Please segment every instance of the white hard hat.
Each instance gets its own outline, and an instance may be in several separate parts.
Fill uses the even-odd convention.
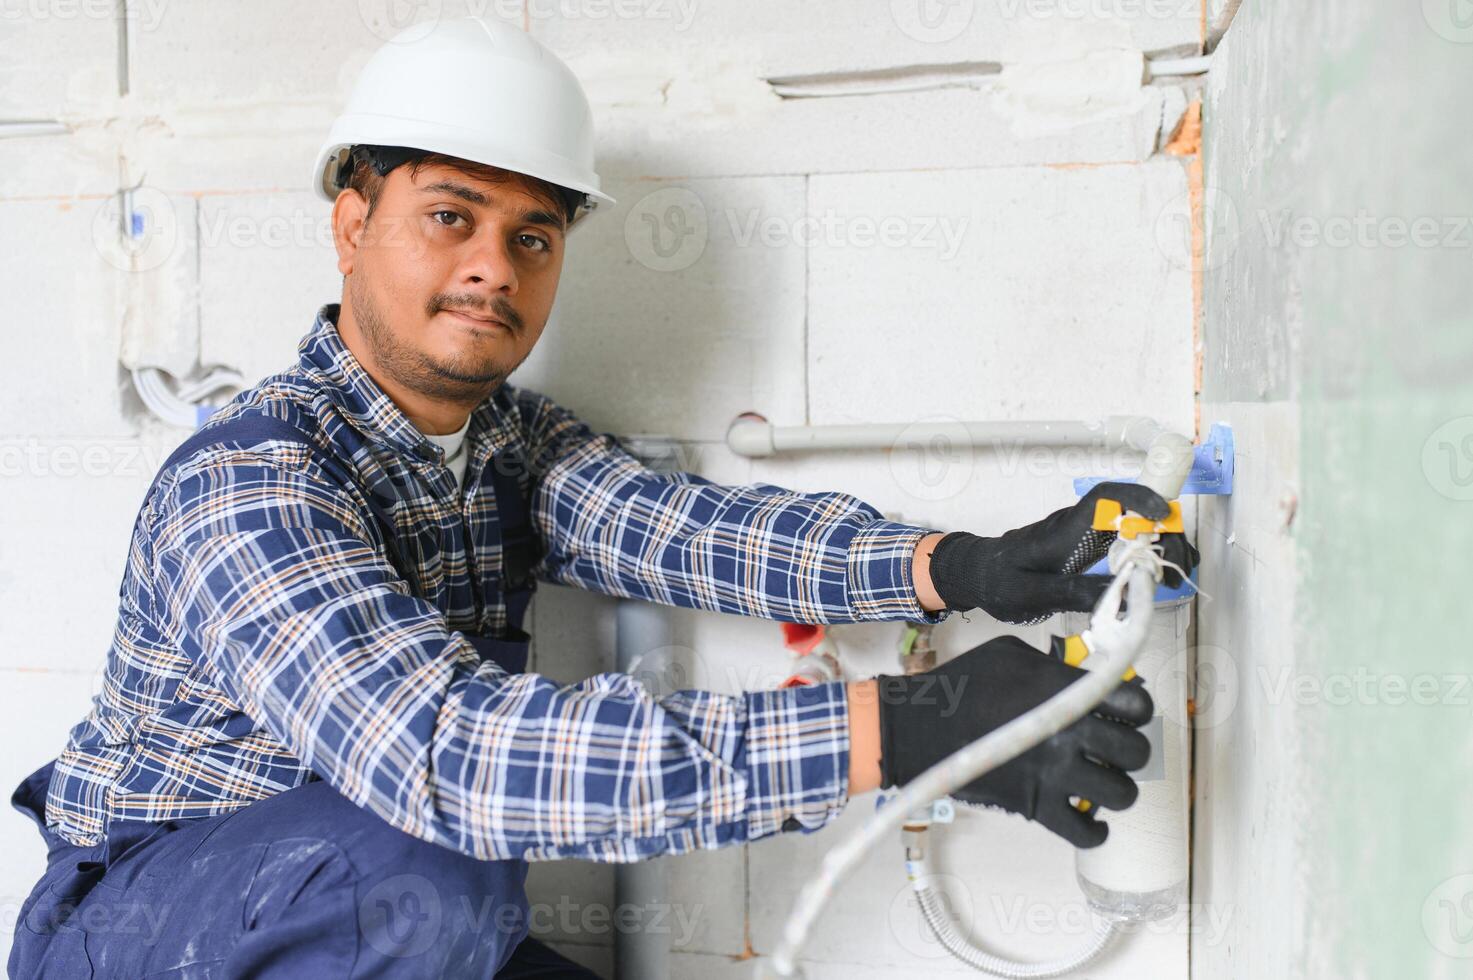
[[[446,155],[527,175],[585,194],[589,198],[574,220],[600,202],[613,205],[614,200],[602,192],[594,164],[592,112],[579,82],[565,63],[524,31],[489,17],[440,20],[426,33],[423,25],[412,26],[379,49],[363,68],[345,110],[334,123],[315,165],[313,188],[331,202],[346,183],[351,148],[361,144],[409,148]]]

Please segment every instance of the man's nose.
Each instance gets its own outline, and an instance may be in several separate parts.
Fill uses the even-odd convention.
[[[458,277],[461,282],[489,285],[494,291],[510,295],[515,293],[518,287],[518,280],[514,263],[504,239],[498,235],[488,235],[484,237],[478,236],[468,244]]]

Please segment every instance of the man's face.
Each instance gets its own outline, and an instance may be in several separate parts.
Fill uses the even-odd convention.
[[[554,299],[563,260],[564,226],[557,203],[538,193],[518,174],[495,180],[475,177],[449,165],[430,163],[415,172],[406,164],[389,171],[371,216],[365,199],[353,190],[340,195],[333,211],[340,271],[347,277],[345,307],[351,310],[351,324],[340,324],[346,337],[372,373],[429,399],[471,403],[482,400],[526,358],[542,333]]]

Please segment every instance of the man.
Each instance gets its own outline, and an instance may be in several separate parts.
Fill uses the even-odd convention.
[[[13,802],[36,821],[49,845],[48,869],[23,907],[9,968],[15,977],[329,977],[588,976],[526,936],[525,860],[564,858],[623,861],[821,828],[854,794],[907,782],[935,762],[1057,693],[1080,672],[1009,638],[981,646],[939,668],[961,700],[951,704],[902,677],[728,696],[692,691],[657,700],[626,675],[606,674],[569,687],[526,672],[524,613],[537,579],[696,608],[804,622],[944,619],[949,610],[979,608],[1011,622],[1092,606],[1104,583],[1061,572],[1080,550],[1105,543],[1089,531],[1094,499],[1106,494],[1149,516],[1165,516],[1166,503],[1143,488],[1109,483],[1079,505],[996,539],[894,523],[851,495],[719,486],[692,474],[657,475],[547,398],[504,381],[537,343],[555,298],[568,232],[600,198],[587,103],[570,71],[523,33],[487,20],[446,21],[417,43],[387,46],[368,66],[320,161],[315,183],[330,200],[343,297],[320,311],[294,366],[237,397],[165,463],[137,518],[103,690],[59,757],[18,787]],[[1101,843],[1107,827],[1070,797],[1120,810],[1136,798],[1128,771],[1146,763],[1150,698],[1138,683],[1122,686],[1092,715],[957,794],[1034,818],[1080,847]],[[1179,535],[1164,538],[1166,557],[1189,567],[1193,554]]]

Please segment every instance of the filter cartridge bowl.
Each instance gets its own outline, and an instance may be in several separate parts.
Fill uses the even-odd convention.
[[[1136,803],[1126,811],[1104,814],[1111,831],[1102,846],[1076,851],[1076,876],[1090,906],[1099,915],[1117,921],[1149,921],[1170,917],[1187,899],[1188,859],[1188,791],[1187,770],[1189,751],[1187,664],[1187,643],[1192,600],[1184,597],[1156,603],[1146,643],[1134,665],[1154,700],[1156,715],[1143,730],[1152,741],[1152,758],[1147,767],[1132,774],[1140,789]],[[1068,614],[1065,627],[1071,635],[1082,631],[1088,626],[1088,615]]]

